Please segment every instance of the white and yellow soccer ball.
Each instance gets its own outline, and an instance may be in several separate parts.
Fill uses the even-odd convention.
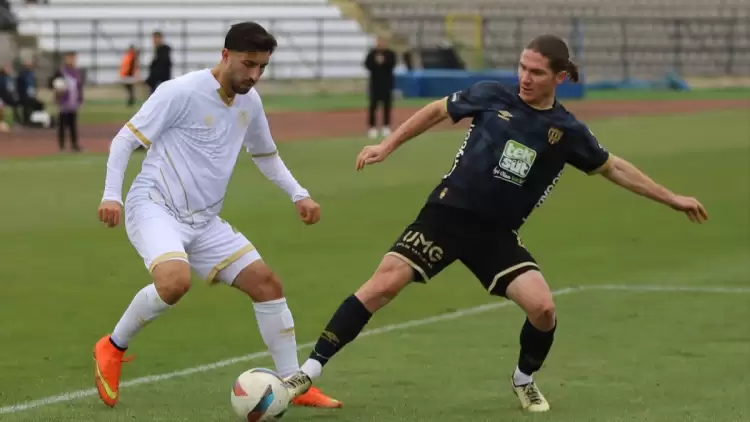
[[[52,83],[54,91],[63,92],[67,90],[67,84],[64,78],[62,77],[58,77],[54,79]]]
[[[283,379],[274,371],[263,368],[253,368],[242,373],[235,381],[231,394],[231,401],[232,407],[239,420],[253,422],[265,422],[276,421],[282,418],[288,407],[290,400],[289,392],[283,383]]]

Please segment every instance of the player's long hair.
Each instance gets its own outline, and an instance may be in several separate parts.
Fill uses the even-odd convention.
[[[552,71],[556,73],[563,71],[567,73],[569,79],[573,82],[579,82],[579,66],[570,59],[570,53],[567,45],[561,38],[550,34],[545,34],[537,37],[530,42],[526,48],[535,51],[548,59],[549,65]]]

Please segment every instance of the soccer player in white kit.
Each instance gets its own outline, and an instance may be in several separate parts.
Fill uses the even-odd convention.
[[[192,72],[161,84],[111,142],[104,193],[98,210],[99,218],[108,227],[117,226],[121,219],[121,197],[124,174],[133,151],[140,146],[148,148],[141,171],[133,182],[124,203],[126,233],[151,274],[153,282],[138,292],[110,335],[103,336],[94,347],[95,381],[101,401],[112,407],[117,404],[122,361],[126,360],[124,353],[133,337],[147,324],[178,302],[191,288],[191,269],[210,283],[224,282],[252,297],[260,333],[272,356],[278,373],[283,377],[293,375],[299,368],[293,318],[285,299],[281,281],[263,261],[252,243],[219,216],[228,184],[240,151],[244,147],[264,175],[287,193],[294,203],[300,218],[306,224],[315,224],[319,219],[319,206],[296,180],[278,155],[258,93],[253,88],[263,73],[277,44],[273,36],[257,23],[243,22],[232,26],[226,36],[220,62],[216,67]],[[305,406],[337,408],[342,404],[315,389],[291,403]]]

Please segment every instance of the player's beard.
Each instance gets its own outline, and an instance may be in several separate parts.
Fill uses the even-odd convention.
[[[251,82],[247,85],[241,84],[237,84],[233,85],[233,91],[237,94],[247,94],[252,87],[253,87],[255,83]]]

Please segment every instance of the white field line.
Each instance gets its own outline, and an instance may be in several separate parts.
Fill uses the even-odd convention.
[[[717,287],[650,285],[624,285],[608,284],[600,285],[581,286],[559,289],[552,292],[554,296],[583,291],[597,291],[662,292],[717,293],[733,293],[746,294],[750,293],[750,288],[736,287]],[[453,312],[421,319],[412,320],[402,323],[388,325],[378,328],[364,331],[359,337],[371,336],[410,329],[439,322],[459,319],[464,317],[483,313],[511,305],[513,302],[507,300],[464,309]],[[142,377],[121,382],[121,387],[126,388],[143,384],[149,384],[194,374],[207,372],[239,363],[256,360],[271,356],[266,350],[242,356],[235,357],[207,364],[192,367],[177,371],[161,374]],[[89,388],[47,397],[0,408],[0,414],[16,413],[28,410],[97,395],[96,388]],[[298,350],[310,349],[315,345],[315,341],[298,345]]]
[[[750,293],[750,287],[746,287],[702,286],[689,286],[649,285],[630,285],[608,284],[593,285],[582,287],[581,290],[599,290],[635,292],[671,292],[676,293],[680,292],[695,293],[731,293],[746,294]]]

